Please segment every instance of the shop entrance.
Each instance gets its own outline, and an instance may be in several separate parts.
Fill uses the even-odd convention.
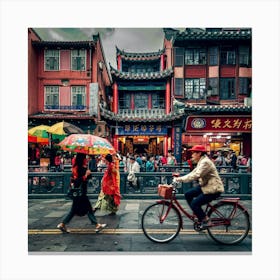
[[[125,137],[121,137],[117,140],[119,140],[119,150],[120,150],[122,154],[137,154],[158,155],[162,155],[163,153],[163,145],[164,137],[146,136],[129,136]]]

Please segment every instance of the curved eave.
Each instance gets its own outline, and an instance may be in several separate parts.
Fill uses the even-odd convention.
[[[167,115],[165,115],[159,118],[151,117],[145,117],[145,118],[134,116],[121,116],[110,111],[106,110],[101,110],[101,115],[104,119],[112,121],[129,123],[133,123],[138,122],[136,123],[142,122],[146,123],[159,122],[163,123],[164,122],[168,122],[180,119],[184,116],[184,113],[180,114],[171,113]]]
[[[171,68],[163,71],[158,72],[144,73],[136,73],[136,74],[129,72],[122,72],[115,69],[111,66],[111,73],[112,77],[114,77],[118,79],[127,80],[151,80],[162,79],[170,77],[173,73],[173,71]]]
[[[117,55],[120,55],[123,60],[137,61],[150,60],[158,60],[163,53],[164,53],[164,49],[160,50],[156,52],[147,52],[139,53],[133,52],[135,53],[129,52],[125,52],[124,50],[120,50],[120,49],[116,47],[116,51]]]
[[[179,33],[176,35],[175,42],[178,41],[183,41],[204,40],[250,40],[252,36],[250,31],[213,31],[211,32],[191,32]]]
[[[246,112],[251,113],[252,109],[252,107],[251,106],[239,105],[196,105],[188,104],[185,106],[185,110],[189,112],[191,111],[191,112],[212,113],[220,113],[218,112],[224,113],[224,112],[228,113],[237,112],[235,113],[242,112]]]
[[[60,120],[67,119],[78,119],[83,120],[81,119],[88,120],[94,120],[94,118],[88,114],[36,114],[32,115],[29,115],[28,118],[31,119],[62,119]]]
[[[69,48],[86,48],[84,49],[93,48],[91,47],[95,46],[95,42],[91,41],[33,41],[32,44],[34,47],[41,48],[50,48],[54,49],[54,48],[58,49]]]

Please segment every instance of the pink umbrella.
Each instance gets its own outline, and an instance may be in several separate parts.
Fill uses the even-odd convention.
[[[114,148],[108,140],[94,135],[88,134],[72,134],[68,136],[58,144],[63,150],[92,155],[96,155],[115,154],[116,152]]]

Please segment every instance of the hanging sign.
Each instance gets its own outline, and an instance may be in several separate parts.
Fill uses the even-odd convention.
[[[197,116],[189,116],[187,119],[185,128],[186,132],[199,132],[203,131],[208,132],[252,132],[252,121],[251,116],[223,116],[203,116],[199,115]]]
[[[152,124],[128,124],[130,125],[120,126],[116,129],[116,134],[119,135],[166,135],[167,133],[167,128],[160,124],[156,125]]]

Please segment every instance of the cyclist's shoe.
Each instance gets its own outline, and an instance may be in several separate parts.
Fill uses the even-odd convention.
[[[198,227],[199,227],[200,230],[204,230],[211,226],[212,225],[210,219],[206,220],[203,220]]]

